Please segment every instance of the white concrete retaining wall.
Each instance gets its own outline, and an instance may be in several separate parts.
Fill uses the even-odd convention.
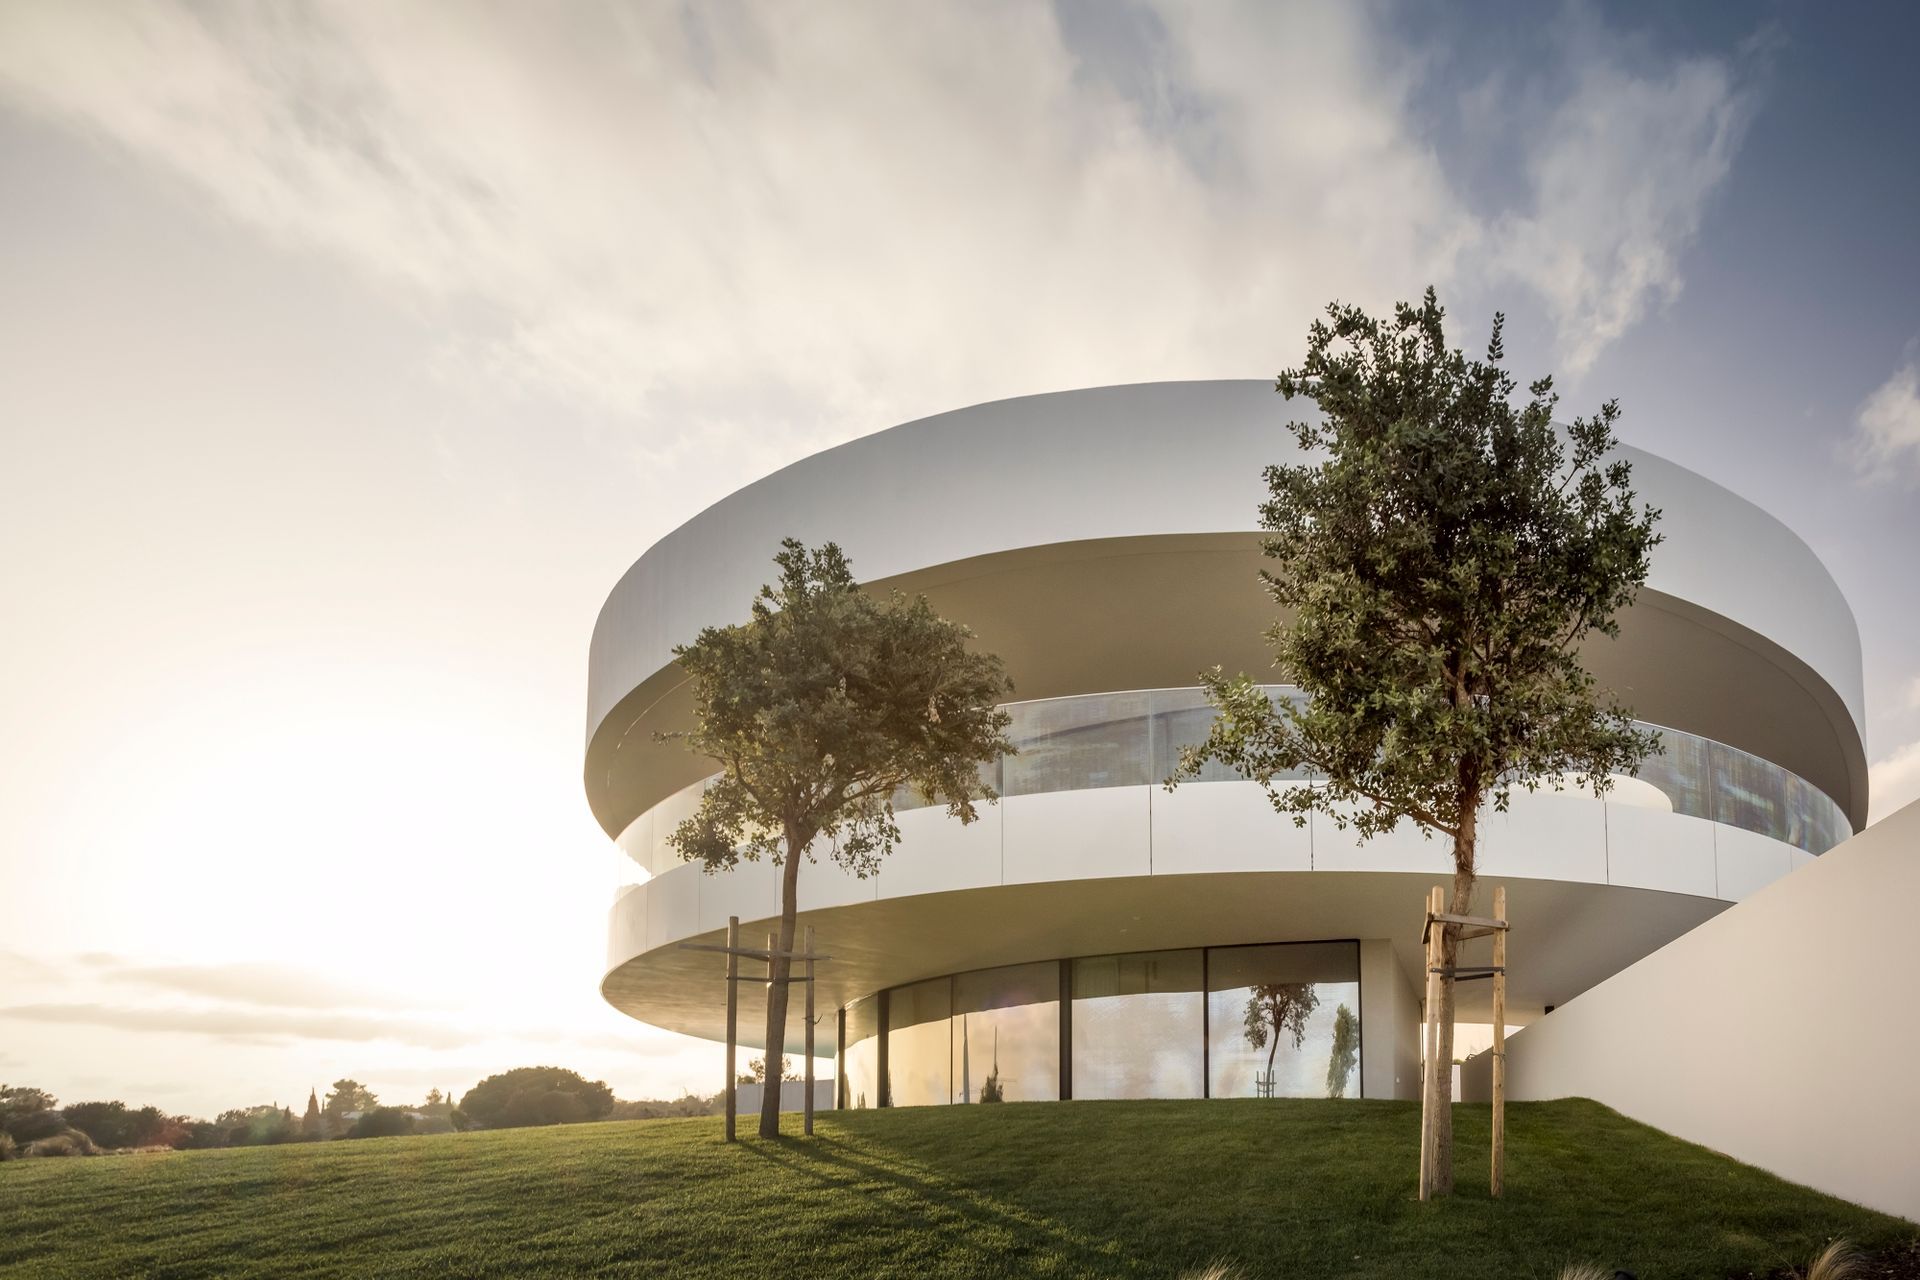
[[[765,1085],[754,1083],[736,1085],[736,1114],[740,1116],[752,1116],[759,1114]],[[804,1110],[805,1085],[803,1081],[784,1081],[781,1085],[781,1097],[780,1108],[782,1112],[798,1113]],[[821,1112],[834,1108],[835,1081],[829,1077],[815,1080],[815,1112]]]
[[[1920,802],[1905,808],[1570,1001],[1509,1039],[1509,1097],[1516,1100],[1587,1096],[1643,1122],[1831,1194],[1920,1222],[1920,809]],[[1465,1068],[1465,1098],[1484,1101],[1490,1081],[1490,1059],[1480,1054]]]

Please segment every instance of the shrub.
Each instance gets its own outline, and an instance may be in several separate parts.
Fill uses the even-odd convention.
[[[1858,1251],[1845,1238],[1833,1240],[1813,1261],[1805,1274],[1806,1280],[1849,1280],[1859,1273],[1860,1259]]]
[[[63,1110],[68,1126],[85,1133],[99,1146],[107,1148],[134,1146],[132,1116],[125,1104],[118,1101],[92,1101],[68,1104]]]
[[[361,1138],[399,1136],[414,1133],[415,1118],[403,1108],[387,1106],[379,1106],[362,1114],[355,1120],[346,1136],[350,1138]]]
[[[51,1136],[35,1140],[26,1147],[25,1155],[40,1157],[89,1156],[99,1154],[99,1149],[85,1133],[76,1129],[68,1129]]]
[[[180,1140],[177,1144],[178,1149],[212,1149],[227,1146],[231,1130],[212,1121],[196,1120],[188,1123]]]
[[[16,1158],[17,1154],[17,1146],[12,1136],[3,1130],[0,1130],[0,1162]]]

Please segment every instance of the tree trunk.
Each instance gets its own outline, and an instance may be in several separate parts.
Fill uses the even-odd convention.
[[[1442,969],[1436,1013],[1438,1043],[1435,1062],[1428,1065],[1435,1128],[1432,1187],[1434,1196],[1451,1194],[1453,1187],[1451,1106],[1453,1102],[1451,1069],[1454,1055],[1455,983],[1452,971],[1458,959],[1460,945],[1458,925],[1443,926],[1440,964]],[[1451,914],[1470,915],[1475,882],[1474,859],[1477,834],[1477,802],[1462,814],[1455,843],[1455,871],[1448,910]]]
[[[763,1089],[759,1133],[761,1138],[777,1138],[779,1134],[782,1071],[779,1065],[783,1061],[791,969],[797,910],[797,884],[799,865],[808,841],[800,839],[790,826],[785,833],[786,856],[782,869],[781,919],[775,949],[782,954],[769,959],[769,986],[767,996],[766,1049],[766,1083]]]

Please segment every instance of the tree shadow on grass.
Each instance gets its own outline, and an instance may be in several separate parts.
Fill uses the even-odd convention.
[[[877,1191],[883,1199],[865,1206],[872,1212],[880,1210],[911,1238],[903,1241],[903,1264],[909,1251],[923,1260],[930,1253],[1009,1274],[1073,1273],[1108,1276],[1161,1274],[1165,1269],[1128,1257],[1115,1239],[1072,1226],[900,1158],[885,1158],[830,1137],[819,1136],[804,1142],[785,1140],[744,1144],[742,1150],[790,1173],[839,1192],[871,1195]]]

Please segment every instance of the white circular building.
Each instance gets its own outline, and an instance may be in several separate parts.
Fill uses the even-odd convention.
[[[613,589],[592,635],[585,784],[594,813],[636,868],[612,906],[604,996],[617,1008],[660,1027],[716,1039],[723,1033],[724,984],[716,957],[678,944],[719,941],[729,915],[755,940],[778,923],[778,873],[764,862],[716,876],[677,861],[664,838],[693,807],[713,766],[653,735],[689,725],[690,696],[669,652],[705,625],[742,621],[783,537],[841,544],[864,583],[923,595],[1003,657],[1017,689],[1010,734],[1021,750],[997,766],[998,802],[964,828],[938,807],[901,811],[902,842],[875,877],[857,880],[823,859],[800,873],[801,917],[835,961],[820,968],[821,1051],[839,1048],[842,1106],[1068,1098],[1282,1095],[1417,1096],[1422,897],[1451,870],[1448,846],[1409,827],[1363,844],[1318,816],[1304,828],[1274,813],[1258,786],[1221,773],[1165,791],[1178,747],[1203,737],[1210,714],[1194,686],[1200,669],[1271,670],[1261,635],[1275,611],[1257,580],[1262,467],[1294,456],[1284,421],[1300,412],[1262,380],[1104,387],[986,404],[899,426],[805,459],[720,501],[650,548]],[[1864,821],[1867,791],[1859,637],[1844,597],[1812,552],[1772,516],[1692,472],[1630,448],[1635,490],[1664,513],[1649,580],[1616,639],[1590,645],[1588,667],[1664,738],[1664,752],[1608,795],[1523,793],[1483,828],[1481,882],[1509,889],[1509,1018],[1524,1023],[1602,980],[1850,835]],[[1260,985],[1312,984],[1303,1038],[1252,1043],[1245,1015]],[[1350,1072],[1332,1048],[1343,1007],[1359,1041]],[[1485,987],[1464,986],[1461,1017],[1473,1021]],[[802,1044],[797,1004],[787,1051]]]

